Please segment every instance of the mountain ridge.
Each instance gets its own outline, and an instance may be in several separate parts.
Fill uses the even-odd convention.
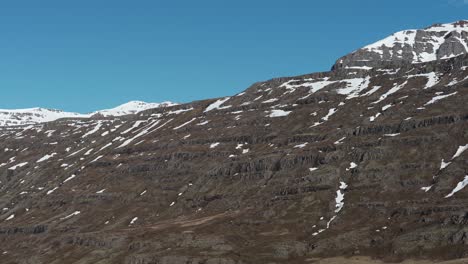
[[[64,111],[57,109],[51,109],[38,107],[23,109],[0,109],[0,126],[24,125],[28,125],[54,121],[63,118],[88,118],[102,116],[100,117],[120,116],[139,113],[139,112],[153,108],[173,106],[177,104],[168,101],[160,103],[149,103],[141,101],[130,101],[111,109],[100,110],[85,114]]]
[[[331,70],[369,70],[373,68],[385,67],[394,64],[399,65],[403,61],[411,59],[413,63],[420,63],[452,58],[468,53],[468,20],[460,20],[450,23],[437,23],[422,29],[410,29],[399,31],[381,40],[365,46],[342,57],[333,65]],[[152,108],[173,106],[177,104],[168,101],[160,103],[150,103],[133,100],[111,109],[100,110],[85,114],[71,112],[67,112],[57,109],[50,109],[38,107],[26,109],[0,109],[0,126],[13,125],[26,125],[38,123],[54,121],[60,118],[87,118],[100,116],[104,117],[109,116],[119,116],[137,113]],[[443,33],[444,38],[453,33],[461,33],[460,38],[456,45],[462,45],[454,49],[449,49],[452,55],[437,55],[437,51],[443,43],[437,43],[438,47],[435,47],[431,36],[431,41],[419,41],[428,45],[433,45],[431,54],[427,53],[424,58],[418,57],[416,62],[412,56],[411,58],[403,56],[403,49],[411,45],[415,46],[415,38],[423,39],[427,36],[415,36],[423,34],[427,32]],[[53,113],[62,113],[53,117],[45,117],[41,120],[34,120],[30,116],[39,114],[37,113],[28,113],[28,111],[37,112],[49,111]],[[401,43],[405,44],[393,52],[400,54],[401,57],[385,54],[391,48],[395,49]],[[5,116],[15,112],[19,114],[10,118]],[[22,117],[30,120],[21,121]],[[415,56],[418,52],[412,52]],[[423,52],[419,52],[421,57]],[[376,54],[381,55],[376,58]],[[384,59],[385,55],[388,59]]]

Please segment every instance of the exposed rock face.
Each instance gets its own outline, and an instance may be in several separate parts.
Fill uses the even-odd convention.
[[[362,48],[354,52],[339,59],[332,69],[347,68],[356,68],[379,67],[386,65],[393,65],[400,66],[407,63],[416,63],[427,62],[441,59],[445,59],[468,53],[468,21],[463,20],[454,23],[446,24],[436,24],[425,29],[417,30],[407,30],[398,32],[382,40]]]
[[[2,263],[127,263],[135,264],[158,263],[306,263],[321,257],[363,255],[394,261],[410,258],[451,259],[467,257],[468,229],[468,128],[468,54],[452,58],[419,63],[383,64],[368,70],[337,67],[334,71],[260,82],[235,96],[149,110],[133,115],[98,119],[62,120],[44,124],[0,128],[0,251]]]

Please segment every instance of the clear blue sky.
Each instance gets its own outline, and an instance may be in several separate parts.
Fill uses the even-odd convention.
[[[289,76],[328,70],[337,58],[364,45],[378,40],[392,33],[403,29],[424,27],[436,22],[450,22],[468,18],[468,0],[334,0],[323,1],[301,0],[240,0],[232,1],[210,0],[173,0],[169,1],[149,0],[83,0],[75,1],[53,0],[17,0],[0,2],[0,108],[22,108],[38,106],[83,112],[112,107],[130,100],[185,102],[234,94],[243,90],[254,82],[282,76]]]

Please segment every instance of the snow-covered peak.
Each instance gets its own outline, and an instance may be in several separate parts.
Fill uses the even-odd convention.
[[[65,112],[60,110],[40,108],[30,108],[28,109],[18,109],[14,110],[0,109],[0,126],[6,126],[25,125],[34,124],[53,121],[62,118],[80,118],[89,117],[89,115],[85,115],[77,113],[69,112]]]
[[[468,21],[461,20],[453,23],[438,24],[422,29],[414,29],[399,31],[381,40],[366,46],[354,52],[339,59],[333,68],[349,68],[366,66],[373,67],[378,67],[386,62],[397,63],[419,63],[428,62],[441,59],[447,59],[468,53]]]
[[[0,109],[0,126],[7,126],[28,125],[41,123],[54,121],[63,118],[89,118],[96,115],[106,116],[120,116],[134,114],[149,109],[175,105],[177,105],[171,102],[155,103],[148,103],[140,101],[131,101],[127,103],[111,109],[102,110],[87,114],[83,114],[70,112],[65,112],[60,110],[41,108],[15,109],[16,110]]]
[[[415,43],[416,31],[418,30],[403,30],[405,31],[400,31],[393,34],[383,39],[372,44],[366,46],[362,48],[362,49],[375,51],[379,53],[382,53],[382,48],[383,46],[388,47],[394,47],[398,44],[407,45],[411,45],[412,47]]]
[[[98,111],[92,113],[92,115],[99,114],[103,116],[121,116],[131,114],[135,114],[142,111],[155,108],[170,106],[176,105],[177,104],[171,102],[153,103],[149,103],[141,101],[131,101],[129,102],[121,105],[111,109],[107,109]]]
[[[468,20],[461,20],[456,22],[450,23],[440,24],[436,24],[424,29],[425,31],[442,32],[456,31],[460,32],[468,30]]]

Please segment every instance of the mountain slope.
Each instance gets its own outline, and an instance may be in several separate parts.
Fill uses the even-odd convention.
[[[467,257],[468,231],[468,132],[468,54],[462,54],[453,58],[417,63],[411,61],[394,64],[375,61],[371,69],[335,67],[333,71],[276,79],[257,83],[237,95],[148,110],[117,118],[66,120],[28,126],[0,128],[0,247],[3,263],[307,263],[330,257],[361,255],[389,261],[424,258],[438,261]]]

